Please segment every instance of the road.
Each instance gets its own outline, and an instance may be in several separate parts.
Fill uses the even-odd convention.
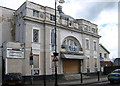
[[[80,84],[73,84],[75,85],[66,84],[58,85],[61,86],[120,86],[120,83],[116,83],[112,84],[108,81],[104,81],[106,82],[100,82],[88,84],[82,84],[84,85]],[[26,86],[45,86],[43,84],[41,85],[23,85]],[[49,84],[45,85],[48,86],[55,86],[52,84],[53,85]]]
[[[81,85],[67,85],[70,86],[120,86],[120,83],[114,83],[112,84],[108,81],[104,82],[102,82],[89,84]]]

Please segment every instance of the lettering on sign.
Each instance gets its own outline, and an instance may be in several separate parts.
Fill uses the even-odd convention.
[[[24,58],[24,48],[19,48],[21,49],[15,48],[7,48],[7,58]]]

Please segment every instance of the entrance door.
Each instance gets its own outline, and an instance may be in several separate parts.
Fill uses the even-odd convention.
[[[68,60],[64,59],[63,62],[63,73],[79,73],[80,68],[79,70],[80,67],[79,66],[79,60]]]

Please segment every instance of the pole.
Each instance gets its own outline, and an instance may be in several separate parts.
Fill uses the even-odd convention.
[[[82,72],[81,73],[81,83],[83,83]]]
[[[55,86],[58,86],[57,79],[57,69],[56,60],[55,62]]]
[[[54,26],[55,30],[55,53],[57,53],[57,49],[56,38],[56,4],[57,4],[56,0],[55,1],[55,28]],[[54,54],[54,56],[55,56],[55,55]]]
[[[31,86],[33,83],[33,79],[32,70],[32,66],[34,65],[31,65]]]
[[[99,71],[97,72],[98,74],[98,81],[100,81],[100,80],[99,77],[100,79],[99,75]]]
[[[56,0],[55,1],[55,51],[54,58],[57,58],[55,54],[57,53],[57,49],[56,42],[56,4],[57,4]],[[56,59],[55,61],[55,86],[58,86],[57,79],[57,68]]]
[[[30,55],[30,59],[31,71],[31,86],[33,83],[33,58],[32,47],[31,48]]]

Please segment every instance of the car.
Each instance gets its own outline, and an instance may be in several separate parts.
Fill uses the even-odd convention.
[[[13,85],[11,86],[16,85],[23,85],[24,81],[21,73],[9,73],[5,75],[3,83],[3,86],[8,85]]]
[[[115,69],[114,71],[107,75],[108,79],[110,82],[110,83],[119,82],[120,82],[120,69]]]

